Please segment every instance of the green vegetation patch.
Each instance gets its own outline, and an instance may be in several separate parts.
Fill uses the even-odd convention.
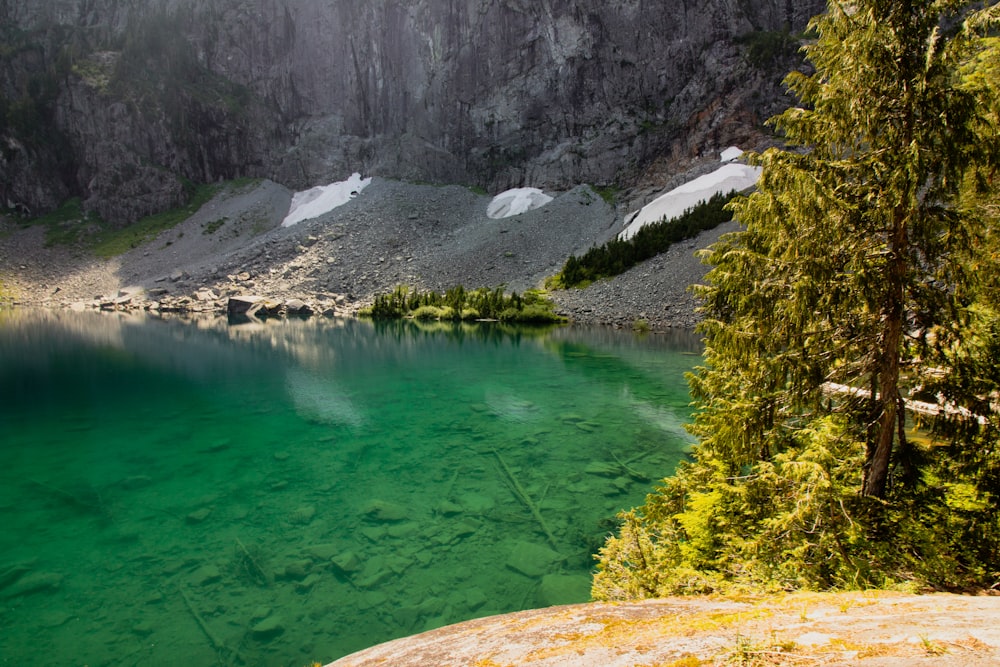
[[[83,210],[81,200],[77,198],[71,198],[62,204],[58,209],[37,218],[29,219],[23,218],[19,220],[21,227],[40,226],[46,228],[44,233],[46,248],[61,245],[74,245],[79,243],[96,229],[103,227],[105,223],[97,215]]]
[[[70,70],[89,86],[103,93],[107,91],[109,86],[113,79],[120,53],[108,51],[91,54],[74,62]]]
[[[90,250],[99,257],[106,258],[114,257],[153,239],[162,232],[172,228],[189,218],[224,188],[234,192],[242,192],[258,184],[260,179],[242,178],[220,184],[195,185],[188,182],[187,188],[190,193],[190,200],[186,205],[144,218],[131,225],[121,229],[113,228],[95,214],[84,211],[79,198],[68,199],[59,209],[38,218],[19,220],[22,227],[40,225],[45,227],[45,243],[47,247],[80,245]],[[226,218],[205,223],[202,233],[213,234],[227,222]]]
[[[212,235],[225,225],[228,220],[227,216],[203,224],[202,235]]]
[[[716,194],[708,200],[688,209],[678,217],[645,225],[626,241],[616,238],[599,247],[594,246],[581,257],[570,256],[559,273],[549,279],[547,286],[556,289],[586,286],[594,281],[618,275],[638,264],[668,250],[673,244],[696,236],[703,231],[713,228],[732,219],[732,213],[727,207],[728,202],[736,196],[736,191],[725,194]]]
[[[618,186],[610,185],[604,186],[592,186],[592,189],[610,206],[614,206],[617,201],[619,190]]]
[[[528,290],[522,296],[515,292],[506,295],[502,288],[466,290],[463,286],[456,286],[443,293],[427,291],[412,290],[406,286],[397,286],[392,292],[376,296],[372,306],[359,314],[376,319],[393,319],[410,318],[419,320],[459,321],[492,320],[514,323],[547,324],[567,322],[565,317],[555,314],[553,302],[539,290]]]
[[[97,256],[104,258],[117,256],[154,238],[160,233],[174,227],[193,215],[223,187],[219,184],[195,185],[188,205],[146,217],[127,227],[113,230],[109,229],[102,230],[94,239],[92,249]]]

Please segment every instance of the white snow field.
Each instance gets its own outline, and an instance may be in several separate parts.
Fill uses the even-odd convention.
[[[553,197],[546,195],[538,188],[516,188],[501,193],[495,196],[487,208],[487,217],[494,219],[505,218],[520,214],[543,206],[552,201]]]
[[[302,221],[318,217],[348,202],[356,196],[371,183],[372,178],[362,179],[359,173],[354,173],[347,180],[333,183],[325,186],[318,186],[305,191],[294,193],[289,211],[281,224],[282,227],[289,227]]]
[[[711,198],[715,194],[729,192],[733,190],[741,191],[755,185],[761,173],[761,168],[728,161],[736,158],[743,152],[732,146],[721,155],[727,163],[715,171],[687,182],[655,199],[633,215],[618,237],[623,240],[629,239],[644,225],[678,217],[688,209]]]

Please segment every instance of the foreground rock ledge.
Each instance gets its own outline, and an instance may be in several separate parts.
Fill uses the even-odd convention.
[[[1000,596],[917,595],[878,592],[826,594],[800,593],[746,601],[711,597],[675,598],[615,604],[597,603],[547,608],[477,619],[381,644],[337,660],[327,667],[361,667],[392,665],[396,667],[460,666],[633,667],[638,666],[751,664],[900,666],[905,665],[991,666],[1000,664]]]

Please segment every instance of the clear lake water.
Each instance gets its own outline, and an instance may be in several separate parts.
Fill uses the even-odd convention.
[[[268,665],[298,667],[329,661],[379,642],[476,617],[588,599],[595,554],[622,509],[636,506],[685,454],[691,440],[681,427],[691,411],[684,373],[700,362],[698,338],[688,332],[646,336],[600,328],[519,329],[497,325],[424,325],[343,320],[287,320],[229,326],[223,318],[189,321],[112,314],[0,310],[0,665]]]

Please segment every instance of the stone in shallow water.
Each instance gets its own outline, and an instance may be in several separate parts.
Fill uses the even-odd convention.
[[[614,464],[599,461],[595,461],[590,463],[585,467],[584,472],[595,475],[613,477],[620,475],[622,468]]]
[[[390,526],[386,532],[390,537],[397,538],[405,538],[413,535],[419,530],[419,525],[413,521]]]
[[[362,535],[372,542],[379,543],[387,534],[385,527],[377,526],[369,526],[361,529],[360,531]]]
[[[331,560],[335,570],[345,575],[349,575],[357,571],[361,568],[362,564],[361,560],[355,552],[351,551],[346,551],[332,557]]]
[[[465,606],[471,611],[475,611],[485,605],[488,599],[485,593],[478,588],[471,588],[463,594]]]
[[[163,602],[165,598],[162,592],[158,591],[151,591],[141,599],[141,602],[145,604],[158,604]]]
[[[368,502],[362,509],[362,513],[369,520],[380,522],[392,522],[401,521],[409,517],[410,513],[407,508],[399,504],[387,501],[375,499]]]
[[[354,582],[357,588],[367,590],[371,590],[377,588],[388,579],[394,575],[384,557],[373,557],[366,564],[363,571],[355,577]]]
[[[230,298],[227,304],[227,312],[229,316],[247,314],[256,304],[264,299],[264,297],[258,296],[235,296]],[[247,281],[250,275],[247,275]]]
[[[322,561],[328,561],[342,551],[340,545],[333,543],[323,543],[308,546],[304,549],[306,553],[317,560]]]
[[[282,576],[286,579],[291,580],[296,580],[300,581],[306,577],[310,572],[312,568],[312,560],[299,559],[290,562],[285,565]]]
[[[251,633],[254,639],[265,641],[273,638],[283,633],[285,630],[282,617],[278,615],[273,615],[255,624],[251,629]]]
[[[537,601],[539,606],[550,606],[580,603],[590,599],[591,578],[583,575],[547,574],[542,579],[537,592]]]
[[[197,585],[206,586],[218,582],[222,578],[220,569],[215,564],[209,564],[200,567],[192,573],[192,582]]]
[[[540,577],[547,572],[557,563],[562,560],[563,556],[549,548],[539,544],[519,541],[515,545],[505,564],[511,569],[532,578]]]
[[[33,572],[23,576],[12,584],[3,589],[2,597],[6,599],[55,590],[61,585],[64,577],[61,574],[49,572]]]
[[[289,517],[290,524],[305,525],[312,521],[316,513],[316,508],[313,506],[301,506],[294,510]]]
[[[443,516],[448,517],[463,513],[462,506],[450,501],[445,500],[438,504],[435,508],[435,512]]]
[[[24,575],[31,571],[39,559],[33,558],[25,561],[0,565],[0,589],[7,587]]]
[[[300,593],[307,593],[314,587],[323,580],[322,576],[316,573],[312,573],[300,582],[296,583],[295,586],[296,591]]]
[[[313,310],[311,307],[304,302],[298,299],[290,299],[284,303],[287,314],[307,315],[312,314]]]
[[[480,514],[490,511],[495,505],[495,500],[491,497],[476,493],[465,493],[456,498],[456,502],[468,512],[476,514]]]
[[[144,620],[136,623],[132,626],[132,632],[141,637],[146,637],[150,635],[154,632],[154,628],[152,624]]]
[[[212,508],[202,508],[188,514],[186,517],[186,523],[195,524],[203,522],[212,512]]]
[[[56,628],[64,625],[75,617],[73,615],[63,611],[52,611],[43,613],[36,617],[37,622],[41,627],[50,628]]]

